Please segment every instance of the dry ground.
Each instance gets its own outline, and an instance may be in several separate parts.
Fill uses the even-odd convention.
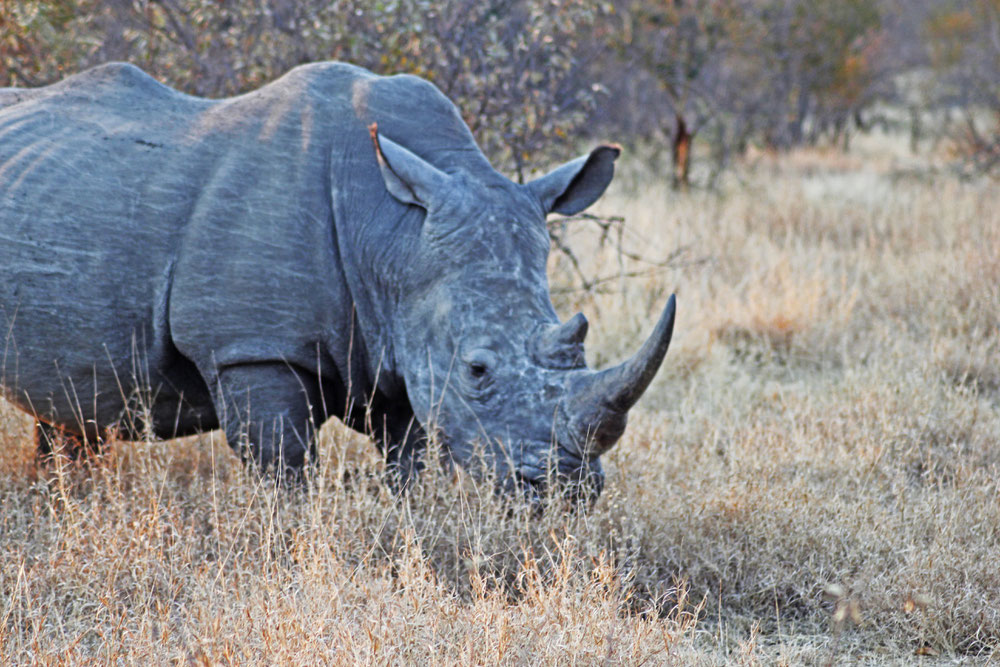
[[[909,167],[893,145],[872,139],[845,155],[812,150],[776,160],[766,155],[736,173],[721,193],[672,194],[635,163],[598,210],[627,217],[624,245],[647,261],[672,259],[667,269],[619,256],[584,223],[571,223],[571,241],[587,275],[642,274],[606,281],[597,294],[577,291],[565,258],[553,256],[553,284],[562,316],[582,308],[591,319],[590,359],[598,365],[622,358],[648,332],[668,293],[677,291],[679,307],[674,347],[620,445],[607,456],[608,487],[596,507],[582,514],[555,507],[539,515],[505,504],[476,482],[432,471],[406,500],[395,499],[379,481],[377,462],[366,440],[331,424],[322,431],[323,467],[309,490],[275,493],[241,469],[217,433],[179,442],[116,443],[90,466],[37,470],[31,461],[30,422],[7,407],[0,414],[0,661],[237,664],[769,664],[986,662],[1000,655],[1000,187]]]

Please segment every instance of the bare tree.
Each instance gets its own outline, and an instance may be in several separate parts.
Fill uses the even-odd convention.
[[[721,80],[720,73],[726,60],[731,43],[729,34],[741,11],[739,3],[719,2],[690,3],[681,1],[651,2],[637,0],[624,6],[620,12],[622,27],[615,44],[617,52],[627,62],[649,74],[664,93],[670,112],[659,116],[671,126],[665,133],[670,136],[673,170],[673,185],[685,189],[690,183],[691,148],[694,137],[717,111],[715,83]]]

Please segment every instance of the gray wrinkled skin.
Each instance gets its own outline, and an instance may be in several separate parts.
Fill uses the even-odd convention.
[[[230,443],[265,467],[298,471],[314,446],[314,429],[332,415],[373,436],[403,480],[418,467],[429,428],[436,428],[451,459],[472,469],[491,468],[505,486],[540,485],[551,475],[575,481],[589,476],[599,492],[602,475],[597,457],[622,435],[626,415],[661,363],[673,325],[673,298],[651,339],[623,366],[598,373],[585,369],[582,345],[587,323],[581,314],[560,325],[549,298],[545,269],[549,243],[544,221],[548,212],[576,213],[598,199],[611,179],[617,148],[604,146],[526,185],[517,185],[491,168],[453,105],[431,84],[413,76],[379,77],[348,64],[322,63],[302,66],[257,91],[225,100],[204,100],[170,90],[131,65],[105,64],[43,89],[0,89],[0,320],[5,332],[2,384],[9,399],[37,416],[44,426],[96,439],[112,424],[137,437],[144,429],[165,438],[223,427]]]

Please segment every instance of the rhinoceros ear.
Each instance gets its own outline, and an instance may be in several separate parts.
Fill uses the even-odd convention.
[[[572,161],[527,184],[528,188],[539,198],[546,213],[553,212],[570,215],[580,212],[596,201],[603,193],[613,178],[614,172],[614,162],[620,153],[620,147],[612,145],[600,145],[588,155]]]
[[[418,205],[426,209],[430,207],[436,199],[438,194],[443,191],[449,178],[447,174],[405,148],[382,136],[378,132],[376,123],[372,123],[369,128],[381,173],[388,191],[402,203]]]

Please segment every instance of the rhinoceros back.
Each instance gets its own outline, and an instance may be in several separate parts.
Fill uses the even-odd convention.
[[[0,90],[0,323],[5,333],[2,378],[8,397],[54,422],[70,425],[121,411],[133,377],[156,381],[170,351],[163,327],[166,290],[176,238],[194,195],[181,179],[171,176],[166,149],[185,120],[209,103],[174,92],[132,66],[115,64],[96,68],[46,88]]]

